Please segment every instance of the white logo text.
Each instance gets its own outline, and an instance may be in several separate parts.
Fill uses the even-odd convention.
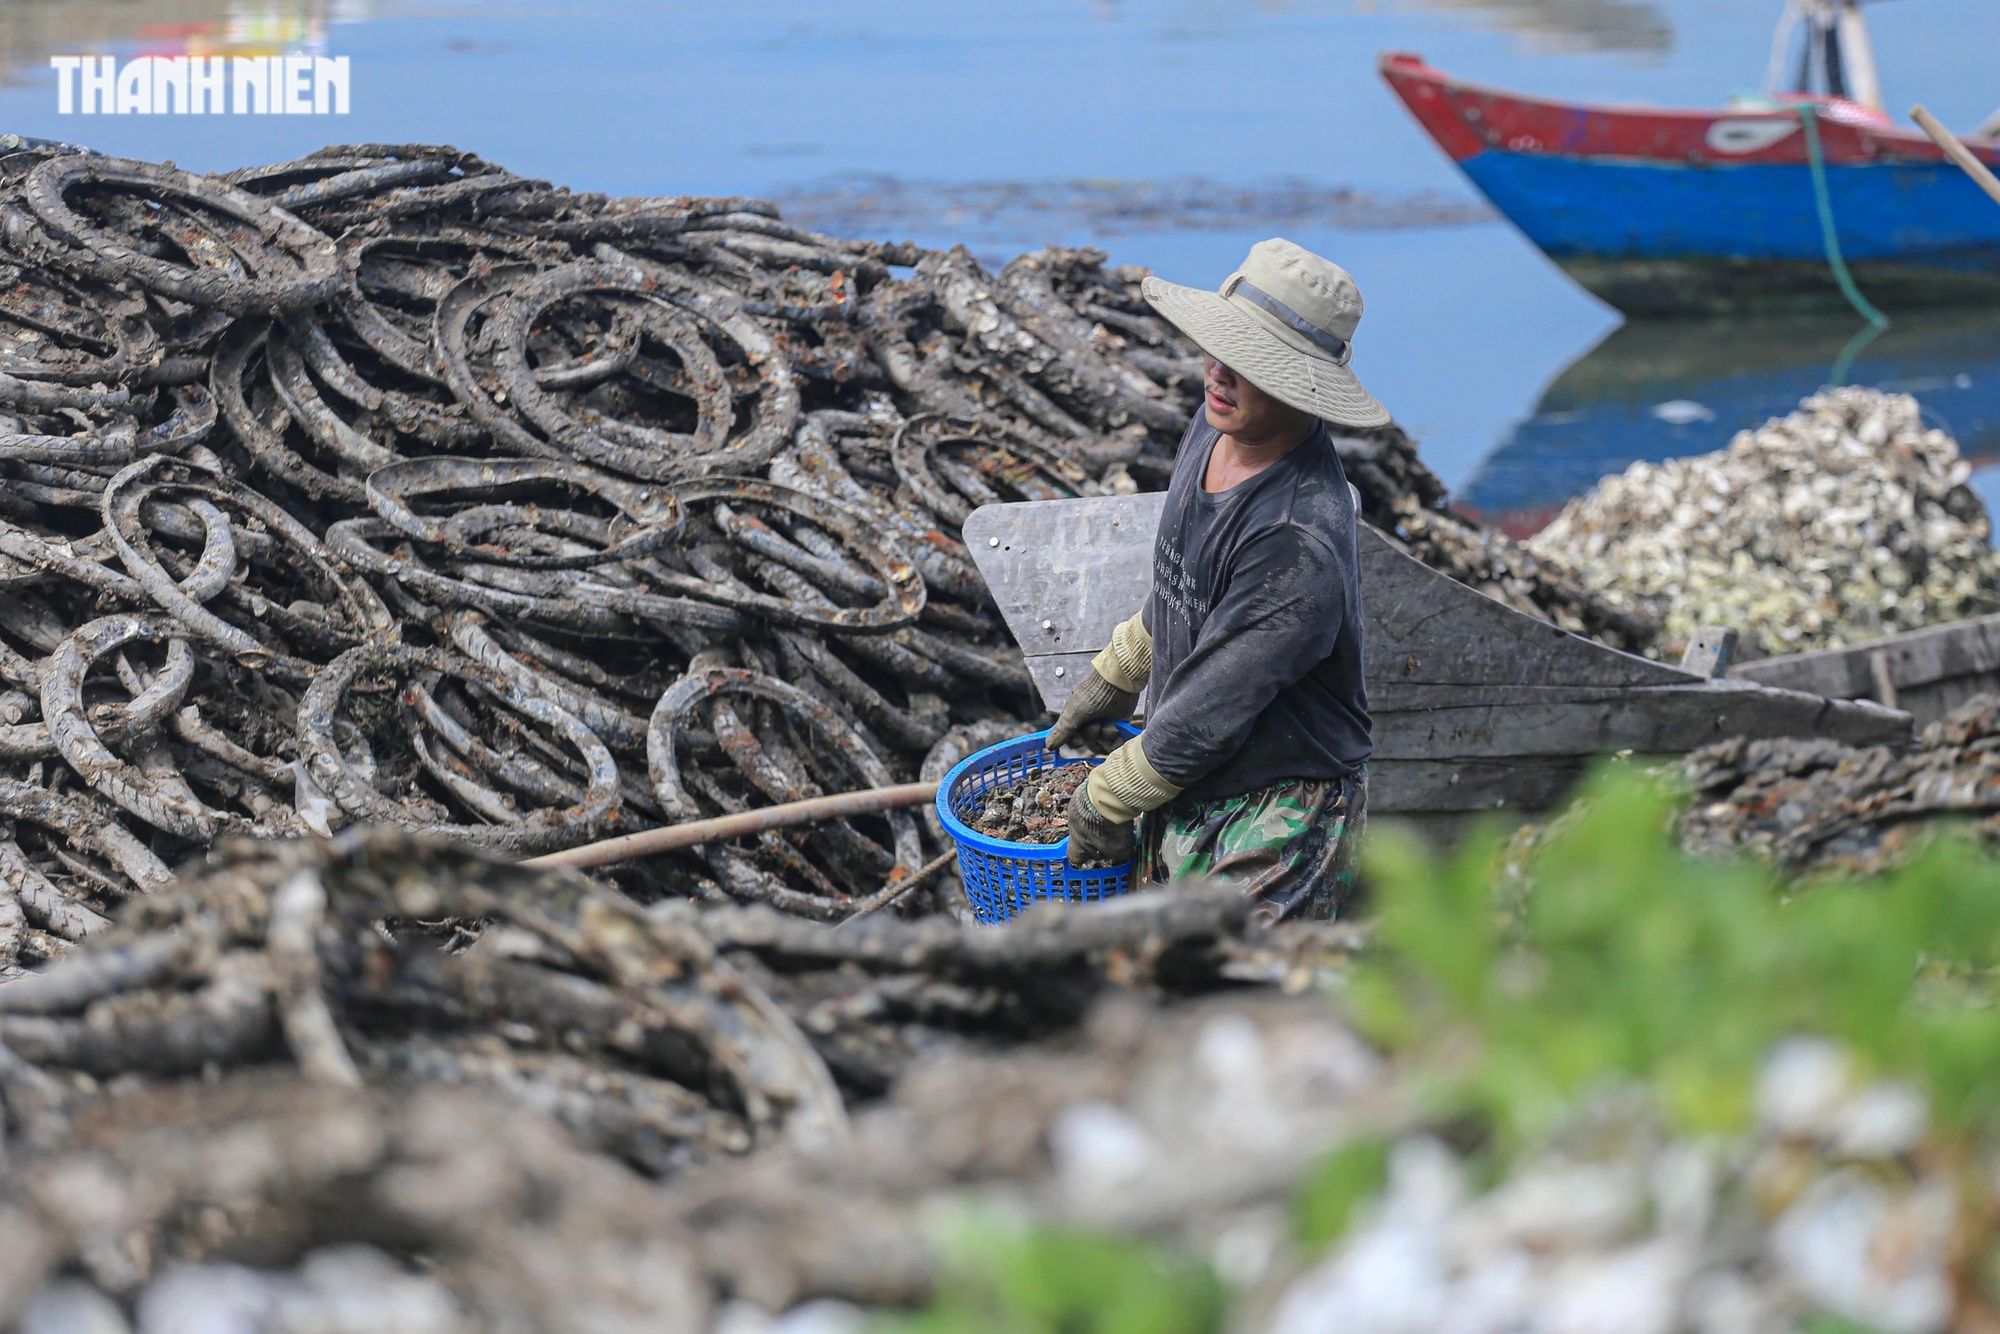
[[[135,58],[120,66],[114,56],[52,56],[49,61],[58,78],[58,114],[226,114],[232,114],[342,115],[349,114],[350,74],[349,57],[281,56],[152,56]]]

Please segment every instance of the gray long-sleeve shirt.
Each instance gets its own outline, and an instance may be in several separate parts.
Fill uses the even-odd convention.
[[[1362,666],[1362,631],[1355,507],[1351,490],[1324,424],[1272,466],[1225,492],[1209,495],[1202,484],[1218,434],[1202,411],[1197,413],[1181,444],[1154,550],[1153,585],[1144,616],[1153,646],[1150,706],[1142,744],[1147,758],[1162,777],[1200,799],[1235,795],[1284,779],[1344,778],[1368,759],[1372,749]]]

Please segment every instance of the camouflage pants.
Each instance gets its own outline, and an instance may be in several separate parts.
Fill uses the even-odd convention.
[[[1289,918],[1330,920],[1347,907],[1354,893],[1357,846],[1366,817],[1366,767],[1352,776],[1334,780],[1289,780],[1233,796],[1203,800],[1179,799],[1145,818],[1141,830],[1143,879],[1159,885],[1190,878],[1209,878],[1233,884],[1258,903],[1257,915],[1271,921]]]

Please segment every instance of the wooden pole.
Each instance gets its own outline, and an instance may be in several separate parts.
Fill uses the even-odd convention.
[[[863,918],[897,903],[915,889],[928,882],[945,869],[957,863],[958,853],[954,847],[904,880],[886,886],[875,895],[864,901],[847,917],[835,924],[835,930],[851,921]]]
[[[937,782],[909,784],[838,794],[648,830],[527,859],[523,865],[543,867],[596,867],[778,829],[921,805],[935,798]]]
[[[1911,118],[1921,127],[1946,155],[1971,177],[1996,203],[2000,203],[2000,180],[1965,144],[1952,134],[1921,104],[1910,110]]]

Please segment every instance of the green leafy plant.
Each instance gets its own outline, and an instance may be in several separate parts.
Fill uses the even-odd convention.
[[[1756,1065],[1778,1038],[1795,1032],[1839,1038],[1874,1069],[1917,1079],[1945,1123],[1963,1127],[2000,1120],[2000,1018],[1987,977],[2000,955],[2000,866],[1964,839],[1941,837],[1909,866],[1875,881],[1826,883],[1793,894],[1764,867],[1699,860],[1681,852],[1670,837],[1673,795],[1627,766],[1612,766],[1593,776],[1576,817],[1528,856],[1526,896],[1503,913],[1493,892],[1498,833],[1476,835],[1446,858],[1389,829],[1372,834],[1366,864],[1379,891],[1381,950],[1360,969],[1351,993],[1354,1012],[1369,1034],[1393,1049],[1430,1057],[1442,1096],[1489,1116],[1504,1135],[1533,1128],[1585,1086],[1611,1075],[1643,1080],[1678,1123],[1693,1130],[1731,1130],[1746,1123]]]
[[[1025,1229],[987,1217],[975,1217],[957,1227],[936,1298],[929,1309],[888,1326],[899,1334],[1215,1334],[1226,1308],[1226,1290],[1208,1267],[1144,1240],[1070,1228],[1036,1227]]]
[[[1341,1146],[1321,1161],[1301,1185],[1294,1198],[1292,1213],[1296,1241],[1310,1249],[1324,1248],[1344,1234],[1358,1204],[1380,1192],[1387,1174],[1389,1143],[1378,1137],[1366,1137]]]

